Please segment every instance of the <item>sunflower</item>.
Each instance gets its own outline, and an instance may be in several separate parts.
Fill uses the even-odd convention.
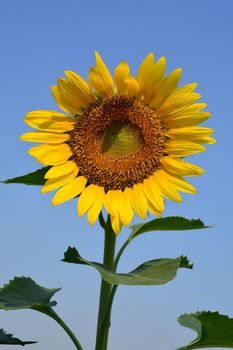
[[[196,193],[195,188],[182,177],[204,174],[204,169],[183,160],[183,158],[205,150],[203,144],[210,144],[216,141],[210,136],[214,130],[197,125],[209,118],[210,113],[202,110],[206,107],[206,103],[195,103],[202,96],[195,92],[196,82],[177,88],[182,70],[178,68],[165,77],[166,62],[164,56],[155,61],[151,52],[141,64],[135,79],[131,74],[127,63],[123,61],[116,67],[113,78],[99,54],[95,51],[96,65],[89,70],[89,83],[77,74],[69,70],[65,71],[66,78],[59,78],[57,86],[51,86],[53,95],[58,105],[65,113],[48,110],[36,110],[26,114],[25,123],[39,131],[25,133],[21,136],[21,140],[43,143],[31,148],[28,153],[41,163],[50,167],[45,176],[46,181],[42,189],[42,193],[58,190],[52,200],[54,206],[78,196],[77,210],[80,217],[86,213],[90,224],[94,224],[104,206],[109,215],[110,214],[112,226],[115,233],[119,233],[123,224],[129,226],[135,212],[140,218],[145,219],[148,211],[159,217],[164,209],[164,197],[176,202],[182,202],[179,192]]]

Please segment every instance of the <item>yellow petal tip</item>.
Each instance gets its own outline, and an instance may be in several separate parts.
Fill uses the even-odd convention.
[[[60,204],[59,201],[58,203],[54,197],[51,202],[52,207],[53,206],[56,206]]]
[[[151,58],[149,59],[154,60],[154,55],[151,51],[147,56],[147,58]]]
[[[96,61],[97,64],[97,61],[102,61],[102,59],[98,51],[95,50],[94,52]]]
[[[79,208],[79,206],[77,206],[77,211],[79,216],[82,217],[85,213],[87,211],[84,211]]]
[[[183,68],[179,67],[175,70],[177,74],[181,75],[182,73],[182,69]]]

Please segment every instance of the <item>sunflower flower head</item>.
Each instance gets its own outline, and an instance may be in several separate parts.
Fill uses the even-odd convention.
[[[151,52],[141,64],[135,78],[131,75],[130,68],[124,60],[115,69],[113,78],[99,54],[95,51],[96,65],[90,69],[87,82],[81,76],[69,70],[65,71],[66,78],[58,78],[56,86],[51,87],[54,98],[63,113],[49,110],[37,110],[28,113],[24,121],[37,131],[27,133],[21,136],[22,140],[41,143],[27,151],[39,162],[50,167],[45,176],[46,181],[42,189],[42,193],[57,190],[51,202],[55,206],[78,196],[77,210],[80,217],[86,213],[90,224],[94,224],[104,206],[110,216],[114,232],[119,233],[123,225],[129,225],[135,213],[142,219],[146,218],[148,211],[159,217],[164,209],[164,197],[176,202],[182,202],[179,192],[196,193],[195,188],[182,177],[202,175],[205,171],[196,165],[186,162],[183,158],[205,150],[203,144],[210,144],[216,142],[211,136],[214,130],[198,125],[210,117],[210,113],[203,110],[207,104],[196,102],[202,96],[195,91],[197,84],[193,83],[178,88],[182,70],[178,68],[165,77],[166,62],[164,56],[155,61]]]

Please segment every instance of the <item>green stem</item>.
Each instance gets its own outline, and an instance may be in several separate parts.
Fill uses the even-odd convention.
[[[111,290],[111,292],[109,298],[107,313],[107,323],[110,323],[111,314],[113,302],[118,286],[119,285],[114,285]],[[113,270],[115,273],[121,256],[126,248],[130,242],[130,240],[127,240],[122,246],[119,251],[114,262]]]
[[[100,292],[99,307],[98,320],[96,341],[96,345],[95,350],[107,350],[108,335],[110,326],[110,317],[108,317],[109,309],[108,304],[109,306],[109,299],[111,295],[112,285],[108,283],[102,279]],[[115,246],[116,240],[116,236],[112,228],[111,223],[110,217],[109,215],[107,221],[104,227],[105,231],[104,254],[103,263],[108,269],[113,270],[114,266]]]
[[[114,285],[112,288],[109,298],[107,314],[107,321],[105,321],[110,323],[111,313],[113,302],[118,286],[119,285]],[[119,251],[114,262],[113,271],[114,272],[116,272],[119,261],[125,249],[131,241],[132,239],[129,237],[126,241],[122,246]]]
[[[75,346],[77,350],[83,350],[82,346],[81,345],[78,340],[74,334],[61,318],[57,315],[55,311],[51,308],[47,309],[47,308],[44,310],[37,310],[40,311],[46,314],[55,320],[64,330],[70,338]]]
[[[125,249],[131,241],[132,240],[128,238],[124,244],[123,244],[118,253],[115,260],[114,265],[114,271],[116,271],[120,258],[123,253]]]
[[[99,222],[102,228],[105,229],[106,223],[103,216],[102,212],[101,210],[99,217]]]
[[[109,300],[107,310],[106,319],[108,320],[105,322],[110,324],[111,314],[113,302],[117,288],[118,288],[118,285],[114,285],[111,290],[110,297],[109,295]]]

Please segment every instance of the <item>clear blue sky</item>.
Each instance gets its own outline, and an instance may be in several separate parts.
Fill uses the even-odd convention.
[[[182,204],[167,203],[164,215],[180,215],[192,218],[203,218],[207,224],[215,224],[213,228],[203,231],[149,233],[137,239],[127,250],[120,266],[121,271],[128,271],[144,261],[161,257],[175,257],[186,253],[194,263],[194,270],[179,271],[178,277],[168,284],[160,287],[120,287],[114,305],[109,350],[148,349],[173,350],[194,338],[194,333],[178,325],[176,319],[181,313],[203,310],[215,310],[233,316],[233,289],[232,268],[233,264],[232,205],[232,112],[233,50],[232,43],[233,29],[232,20],[233,4],[232,0],[160,1],[91,1],[65,0],[18,1],[8,0],[0,3],[1,120],[0,157],[2,179],[25,173],[41,167],[27,152],[29,144],[18,140],[19,135],[29,130],[23,120],[26,112],[35,109],[57,109],[50,92],[50,87],[65,69],[75,70],[85,77],[90,66],[94,64],[93,50],[98,50],[112,71],[122,58],[129,63],[134,73],[142,59],[151,51],[157,56],[166,55],[169,72],[180,65],[183,69],[182,84],[196,81],[200,84],[198,89],[213,116],[206,124],[216,130],[217,145],[209,146],[207,152],[193,157],[193,161],[206,169],[206,174],[191,181],[198,189],[198,195],[185,195]],[[0,189],[1,240],[0,257],[0,286],[16,275],[30,276],[40,284],[49,287],[64,287],[55,297],[58,302],[56,310],[78,334],[86,350],[92,350],[94,346],[99,282],[99,276],[89,268],[74,266],[60,262],[68,245],[75,245],[86,258],[101,261],[103,234],[97,225],[90,229],[85,218],[79,219],[76,214],[75,200],[55,208],[50,205],[51,195],[40,195],[40,188],[20,185],[2,185]],[[74,346],[53,321],[33,311],[2,312],[0,314],[0,326],[24,340],[39,340],[38,345],[29,345],[27,349],[42,350],[46,349],[71,350]],[[126,228],[119,237],[119,244],[126,238],[130,231]]]

